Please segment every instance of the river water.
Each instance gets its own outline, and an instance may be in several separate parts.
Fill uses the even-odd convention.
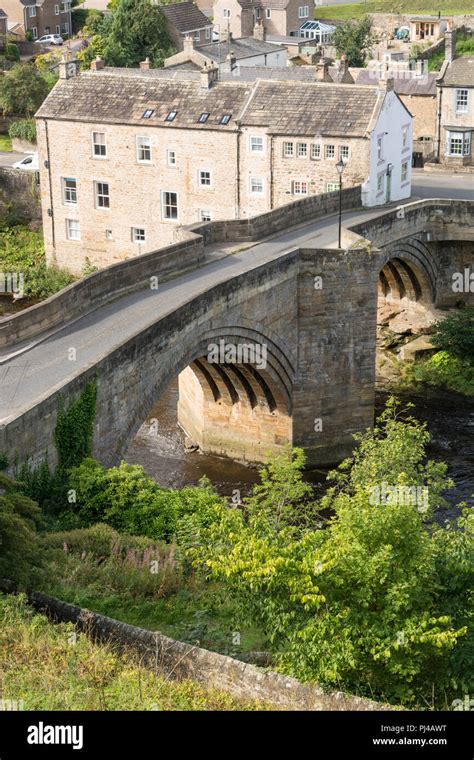
[[[168,388],[154,408],[129,448],[125,461],[142,465],[147,473],[163,486],[175,488],[197,483],[203,476],[207,476],[221,495],[230,496],[236,488],[244,496],[259,479],[257,469],[223,457],[203,455],[198,452],[186,450],[184,433],[177,424],[178,385],[176,380]],[[428,452],[429,458],[446,461],[449,474],[457,486],[445,494],[451,508],[443,512],[443,518],[457,514],[456,505],[463,501],[473,504],[474,484],[474,401],[455,395],[436,392],[422,396],[404,396],[402,401],[410,401],[416,406],[411,413],[418,419],[426,422],[432,438]],[[325,472],[320,469],[307,472],[306,478],[315,485],[316,494],[324,490]],[[377,396],[376,412],[382,411],[387,397],[387,393],[379,392]]]

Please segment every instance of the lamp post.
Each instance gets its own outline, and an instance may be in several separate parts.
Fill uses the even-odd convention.
[[[338,248],[341,249],[341,237],[342,215],[342,176],[345,166],[345,164],[342,158],[336,163],[336,168],[339,174],[339,212],[338,235]]]

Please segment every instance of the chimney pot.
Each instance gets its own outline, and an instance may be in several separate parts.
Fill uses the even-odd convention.
[[[145,60],[140,62],[139,66],[141,70],[148,70],[151,68],[150,63],[149,56],[148,58],[147,56]]]
[[[97,71],[101,70],[105,68],[105,61],[99,56],[97,56],[96,59],[91,62],[91,69],[95,71]]]

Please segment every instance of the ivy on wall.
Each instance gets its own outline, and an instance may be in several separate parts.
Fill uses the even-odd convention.
[[[54,440],[58,455],[58,469],[67,470],[80,464],[84,458],[92,456],[93,428],[95,418],[97,389],[95,380],[86,386],[79,397],[70,404],[67,409],[62,408],[59,412],[54,436]]]

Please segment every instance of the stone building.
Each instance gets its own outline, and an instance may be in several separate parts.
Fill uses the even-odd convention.
[[[163,12],[167,20],[169,33],[172,41],[174,45],[179,51],[183,49],[185,38],[190,37],[197,44],[201,44],[212,40],[212,23],[193,2],[179,2],[162,6]]]
[[[352,85],[258,79],[252,82],[218,81],[218,69],[209,67],[202,71],[133,69],[107,69],[99,59],[91,71],[76,75],[72,62],[61,64],[61,78],[37,113],[37,125],[45,242],[48,259],[79,273],[87,260],[99,267],[182,239],[182,226],[213,220],[247,218],[309,195],[338,190],[339,176],[335,162],[344,160],[344,187],[362,184],[364,203],[374,205],[410,197],[411,116],[386,81],[380,88]]]
[[[0,9],[0,48],[3,49],[5,45],[7,37],[7,16],[3,9]]]
[[[221,35],[230,32],[235,38],[250,36],[256,23],[261,23],[267,34],[287,36],[298,31],[304,22],[312,18],[313,6],[303,0],[214,0],[213,9],[214,30]]]
[[[15,25],[16,34],[21,29],[25,36],[30,31],[33,39],[37,39],[46,34],[59,34],[64,37],[70,35],[72,31],[71,10],[71,0],[2,0],[2,7],[8,18],[9,25]]]
[[[439,121],[437,125],[436,143],[438,161],[448,169],[474,171],[472,137],[474,130],[474,57],[456,57],[456,30],[447,30],[445,37],[445,59],[437,83]]]

